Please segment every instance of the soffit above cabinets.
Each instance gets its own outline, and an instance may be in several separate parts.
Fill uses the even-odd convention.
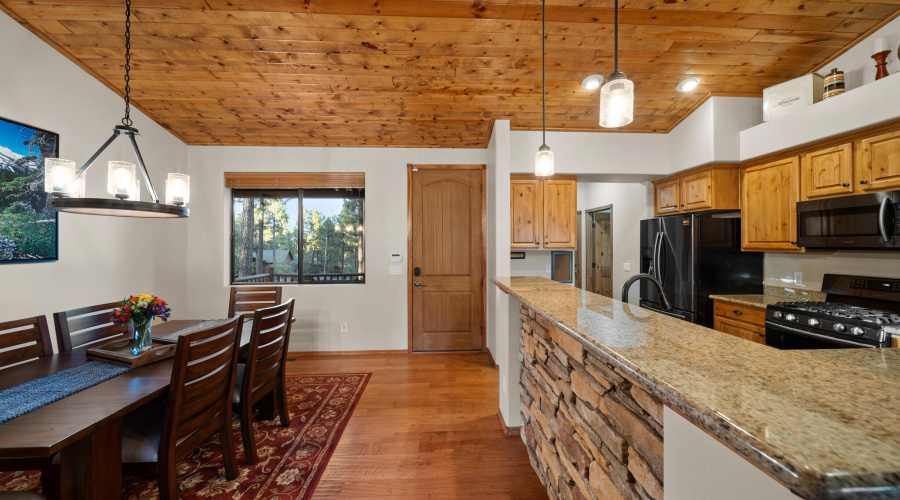
[[[235,2],[231,0],[133,0],[132,103],[186,143],[309,146],[486,147],[494,119],[510,119],[512,130],[541,130],[541,6],[538,0],[490,0],[483,2],[444,0],[331,0]],[[628,0],[622,2],[620,67],[636,83],[635,120],[618,132],[667,132],[710,94],[759,96],[762,89],[812,71],[900,11],[897,0],[728,0],[696,1]],[[599,90],[584,91],[580,84],[585,75],[608,74],[613,70],[613,0],[550,0],[547,7],[547,129],[597,131]],[[122,94],[124,11],[123,0],[0,0],[0,8],[118,93]],[[693,74],[703,79],[699,89],[686,93],[675,92],[676,83]]]

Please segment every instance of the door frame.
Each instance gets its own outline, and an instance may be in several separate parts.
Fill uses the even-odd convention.
[[[584,247],[585,269],[590,269],[590,281],[585,278],[582,281],[583,289],[595,293],[592,289],[597,285],[594,267],[587,267],[587,259],[595,254],[594,244],[594,235],[592,226],[594,219],[594,214],[598,212],[610,211],[610,237],[612,240],[613,230],[613,204],[609,204],[600,207],[584,210],[584,231],[583,236],[585,243]],[[613,261],[613,246],[611,241],[610,248],[610,260]],[[590,283],[590,290],[588,284]],[[614,271],[614,267],[611,271]]]
[[[407,237],[408,241],[407,256],[407,291],[408,321],[408,340],[407,353],[414,353],[413,348],[413,267],[412,258],[413,248],[412,225],[412,174],[414,170],[481,170],[481,269],[482,285],[481,306],[482,310],[481,325],[481,352],[486,352],[486,319],[487,315],[486,306],[486,240],[487,236],[486,217],[486,164],[407,164]]]

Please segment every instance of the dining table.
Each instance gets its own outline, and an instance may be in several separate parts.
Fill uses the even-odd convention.
[[[122,495],[121,437],[123,421],[143,406],[167,396],[174,360],[169,359],[145,365],[19,416],[0,424],[0,458],[42,459],[52,457],[59,453],[61,498],[77,500],[121,499]],[[35,379],[87,362],[86,348],[76,348],[71,351],[40,358],[0,371],[0,390],[4,390]],[[204,320],[171,320],[153,326],[152,337],[162,337],[196,325]],[[248,347],[252,328],[248,321],[243,327],[240,345],[244,352]]]

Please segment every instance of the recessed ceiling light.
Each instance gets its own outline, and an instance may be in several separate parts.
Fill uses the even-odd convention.
[[[584,79],[581,83],[582,88],[586,90],[594,90],[598,88],[603,84],[604,78],[602,75],[595,74],[589,76]]]
[[[690,77],[681,81],[676,87],[677,91],[682,92],[688,92],[693,90],[697,88],[702,80],[698,77]]]

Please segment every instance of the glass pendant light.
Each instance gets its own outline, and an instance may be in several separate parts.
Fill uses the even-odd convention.
[[[608,79],[606,84],[601,88],[599,123],[602,127],[611,128],[621,127],[627,125],[633,121],[634,94],[634,85],[632,81],[628,80],[625,74],[618,69],[619,23],[619,13],[618,0],[615,0],[615,69]]]
[[[545,49],[546,33],[545,29],[546,7],[546,0],[542,0],[542,144],[535,156],[535,176],[552,176],[554,173],[554,155],[546,143],[546,88],[545,65]]]
[[[189,210],[184,206],[189,195],[189,182],[174,188],[182,191],[177,195],[183,199],[182,203],[175,203],[177,196],[167,195],[167,201],[172,200],[170,204],[161,204],[154,189],[135,138],[139,133],[130,118],[130,96],[131,0],[126,0],[125,31],[125,114],[121,125],[115,126],[113,134],[83,166],[72,174],[66,174],[63,169],[74,168],[74,161],[64,165],[51,162],[46,169],[48,181],[44,188],[51,195],[47,202],[47,208],[54,211],[98,215],[161,218],[183,218],[189,216]],[[107,191],[116,198],[83,198],[85,173],[100,156],[119,136],[128,136],[136,156],[137,165],[125,162],[110,161],[108,167]],[[140,181],[137,177],[138,166],[153,202],[140,202]],[[66,175],[70,180],[71,189],[64,188],[63,180]],[[81,194],[74,197],[73,192]],[[169,182],[166,188],[171,190]]]
[[[80,198],[84,196],[84,176],[78,173],[75,162],[70,160],[51,158],[45,159],[45,191],[55,197],[76,198]]]

